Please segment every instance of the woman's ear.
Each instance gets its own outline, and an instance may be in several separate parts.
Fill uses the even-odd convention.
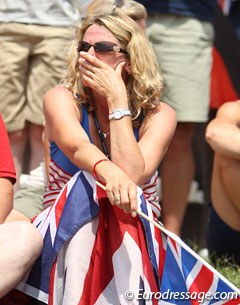
[[[129,59],[124,66],[124,68],[127,73],[127,74],[131,74],[131,65]]]

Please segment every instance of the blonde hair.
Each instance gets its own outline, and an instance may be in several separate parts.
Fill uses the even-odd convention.
[[[126,88],[128,96],[129,106],[132,113],[133,120],[137,119],[142,111],[146,114],[150,109],[154,108],[160,99],[163,87],[163,81],[154,52],[146,36],[139,28],[135,21],[125,15],[115,14],[93,17],[89,17],[85,18],[81,25],[77,30],[75,40],[73,41],[68,54],[68,74],[64,82],[74,92],[79,96],[81,103],[86,104],[90,112],[95,107],[91,102],[90,89],[84,86],[83,86],[79,69],[78,60],[79,55],[76,49],[79,41],[81,41],[87,29],[94,24],[99,24],[107,29],[117,38],[121,45],[129,54],[129,59],[131,67],[131,73],[128,77],[126,84]]]
[[[94,16],[106,14],[119,13],[125,14],[130,17],[134,20],[136,21],[142,19],[146,19],[147,17],[147,11],[145,7],[140,3],[136,1],[132,0],[123,0],[120,6],[117,6],[115,0],[94,0],[88,7],[87,11],[87,15],[90,16]]]

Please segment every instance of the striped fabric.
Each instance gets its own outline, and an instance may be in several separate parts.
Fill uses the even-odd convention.
[[[43,198],[43,204],[44,208],[53,205],[58,195],[62,189],[71,178],[72,176],[62,170],[52,159],[49,165],[49,179],[47,188]]]
[[[49,168],[49,180],[48,185],[46,191],[44,195],[43,204],[44,208],[54,204],[54,202],[61,190],[71,178],[72,176],[68,174],[59,166],[51,160]],[[161,210],[159,202],[159,197],[157,193],[158,172],[156,171],[154,175],[142,186],[142,189],[146,198],[150,204],[152,208],[153,212],[156,217],[159,217],[161,213]]]

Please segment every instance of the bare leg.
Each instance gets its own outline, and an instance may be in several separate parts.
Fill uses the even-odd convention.
[[[163,222],[167,229],[180,236],[181,228],[187,205],[187,200],[191,184],[194,174],[194,163],[192,147],[193,125],[192,123],[178,123],[175,134],[164,159],[161,167],[162,189],[162,206]]]
[[[7,217],[5,221],[6,222],[19,221],[17,220],[22,221],[31,222],[31,220],[26,216],[22,213],[16,210],[12,209],[8,216]]]
[[[44,156],[44,147],[42,139],[43,127],[43,126],[30,123],[29,128],[29,137],[31,153],[30,161],[29,166],[29,171],[30,171],[38,167],[41,162],[43,162]]]
[[[227,224],[233,229],[240,231],[240,194],[239,190],[240,172],[240,161],[223,157],[217,154],[216,153],[214,161],[214,168],[212,186],[212,194],[213,204],[216,211],[223,221]]]
[[[15,287],[29,270],[33,264],[40,254],[42,247],[42,238],[39,232],[32,224],[25,222],[19,221],[11,222],[0,225],[0,254],[1,252],[0,269],[1,278],[0,285],[0,298],[2,297]]]
[[[73,305],[78,303],[81,296],[84,285],[83,279],[89,267],[90,262],[91,258],[92,249],[94,244],[98,223],[98,218],[96,217],[90,222],[83,226],[61,249],[58,256],[57,266],[57,270],[53,294],[54,296],[54,300],[60,304],[65,305]],[[64,286],[63,295],[60,295],[58,288]]]
[[[19,178],[22,172],[23,166],[23,158],[27,140],[27,128],[24,129],[19,131],[13,132],[12,132],[8,134],[12,152],[15,165],[17,174],[17,181],[14,187],[15,192],[19,187]]]

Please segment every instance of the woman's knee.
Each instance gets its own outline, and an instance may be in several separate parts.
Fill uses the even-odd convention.
[[[32,223],[24,222],[19,221],[20,227],[21,238],[28,248],[30,247],[32,250],[33,254],[38,255],[39,255],[42,249],[43,245],[43,239],[39,231]]]
[[[219,166],[220,169],[227,170],[236,170],[236,168],[239,168],[240,170],[240,161],[236,159],[224,157],[224,156],[217,154],[215,156],[216,162],[218,162]]]
[[[30,265],[31,264],[35,261],[40,254],[43,246],[43,240],[41,234],[33,224],[23,221],[17,221],[8,223],[4,224],[12,226],[11,231],[13,236],[12,238],[12,242],[17,244],[14,245],[18,249],[18,253],[22,258],[25,263]]]

